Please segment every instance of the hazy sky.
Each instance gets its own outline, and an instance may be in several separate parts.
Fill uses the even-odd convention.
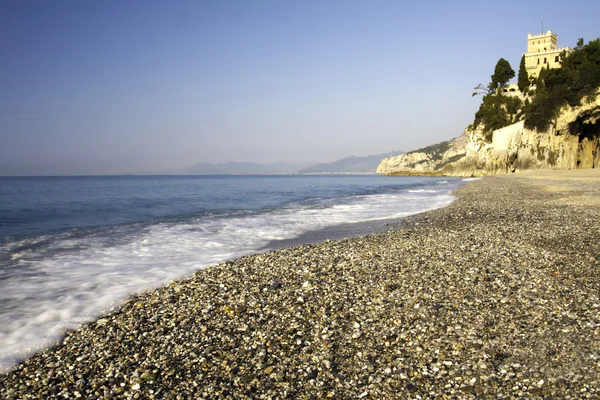
[[[575,46],[578,37],[588,40],[600,37],[600,1],[442,1],[264,0],[124,1],[0,0],[0,175],[29,174],[83,174],[145,172],[165,172],[182,169],[200,162],[250,161],[257,162],[326,162],[347,156],[376,154],[394,150],[409,150],[458,136],[471,121],[481,99],[470,97],[475,84],[488,82],[498,59],[504,56],[517,71],[521,55],[526,49],[527,33],[541,33],[540,17],[544,17],[544,28],[559,34],[559,46]]]

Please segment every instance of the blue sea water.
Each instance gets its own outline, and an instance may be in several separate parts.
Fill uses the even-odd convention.
[[[130,294],[156,287],[206,267],[230,259],[259,251],[275,241],[286,240],[336,225],[401,217],[448,205],[454,200],[449,193],[463,183],[461,179],[402,177],[384,177],[372,175],[282,175],[278,176],[110,176],[88,177],[0,177],[0,371],[8,369],[18,360],[53,344],[64,332],[92,319],[116,305]]]

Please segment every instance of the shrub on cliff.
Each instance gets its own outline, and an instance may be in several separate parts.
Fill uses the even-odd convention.
[[[492,141],[492,131],[503,128],[521,120],[523,115],[524,108],[524,104],[518,97],[506,96],[499,94],[491,94],[485,96],[481,105],[475,116],[473,127],[478,128],[481,124],[487,141]]]
[[[415,153],[424,153],[428,155],[430,159],[434,161],[438,161],[442,159],[445,152],[449,149],[450,145],[450,141],[444,141],[439,143],[422,148],[415,150],[410,152],[410,154]]]
[[[520,98],[511,96],[505,96],[499,93],[497,94],[488,94],[484,96],[480,107],[476,114],[473,125],[475,128],[482,125],[486,140],[491,141],[493,131],[510,125],[520,120],[524,109],[524,105]]]
[[[515,76],[515,72],[510,65],[505,59],[501,58],[497,63],[489,84],[485,88],[481,83],[476,87],[473,96],[480,94],[484,94],[481,105],[475,116],[475,119],[470,128],[476,128],[482,125],[486,140],[491,141],[493,131],[502,128],[520,120],[524,107],[523,103],[518,97],[502,95],[502,88],[507,84],[509,80]]]
[[[550,69],[542,69],[537,80],[535,97],[525,110],[525,127],[542,131],[547,130],[550,125],[555,122],[561,107],[565,105],[576,106],[581,104],[581,100],[587,96],[594,97],[600,85],[600,38],[583,45],[581,38],[576,48],[569,54],[562,53],[562,68]]]

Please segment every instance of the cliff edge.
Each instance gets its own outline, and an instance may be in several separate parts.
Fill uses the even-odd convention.
[[[525,128],[523,121],[493,131],[491,137],[480,128],[466,131],[460,136],[449,142],[444,142],[398,156],[383,159],[377,169],[377,173],[385,175],[482,176],[516,172],[527,169],[561,169],[600,168],[600,96],[595,96],[595,99],[582,101],[582,105],[574,107],[563,106],[555,120],[553,126],[544,131],[539,131]]]

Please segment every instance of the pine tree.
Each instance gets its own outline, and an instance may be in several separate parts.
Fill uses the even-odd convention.
[[[511,79],[515,76],[515,72],[512,68],[509,62],[503,58],[500,58],[495,67],[494,73],[491,77],[491,81],[489,87],[492,91],[502,87],[506,85],[510,79]]]

